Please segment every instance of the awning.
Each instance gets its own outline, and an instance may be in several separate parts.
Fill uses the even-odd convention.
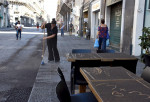
[[[1,6],[4,2],[4,0],[0,0],[0,4]]]
[[[56,21],[59,23],[63,23],[65,21]]]
[[[83,12],[87,12],[88,10],[89,9],[84,9]]]
[[[64,15],[68,12],[71,12],[72,9],[65,3],[63,3],[59,13],[62,15]]]

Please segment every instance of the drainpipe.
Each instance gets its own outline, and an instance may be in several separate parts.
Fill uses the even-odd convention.
[[[104,16],[103,14],[105,20],[105,14],[106,10],[105,12],[106,4],[106,0],[104,0]]]
[[[83,30],[82,32],[83,28],[83,23],[84,19],[83,18],[83,14],[84,4],[85,0],[82,2],[82,6],[80,10],[80,23],[79,30],[79,34],[82,38],[83,34]]]
[[[144,28],[145,26],[145,21],[146,13],[146,9],[147,5],[146,4],[147,4],[147,0],[145,0],[145,4],[144,12],[144,16],[143,23],[144,21],[143,26]],[[143,54],[143,49],[141,47],[141,54]],[[144,34],[143,32],[142,35]]]

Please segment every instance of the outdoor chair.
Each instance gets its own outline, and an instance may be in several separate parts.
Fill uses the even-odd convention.
[[[78,67],[77,69],[73,68],[76,66],[75,65],[73,62],[71,65],[71,93],[74,94],[75,89],[75,85],[88,85],[86,81],[81,74]],[[72,49],[72,53],[91,53],[91,49]]]
[[[65,81],[64,75],[63,74],[60,68],[58,67],[57,71],[62,81],[63,79]]]
[[[86,93],[77,94],[73,95],[70,95],[69,90],[67,86],[66,81],[62,78],[64,78],[64,76],[61,70],[60,69],[59,67],[58,70],[57,69],[59,75],[61,79],[61,81],[57,84],[56,89],[56,93],[58,98],[60,102],[98,102],[94,95],[90,92]]]
[[[143,72],[141,76],[144,80],[150,83],[150,67],[146,67]]]

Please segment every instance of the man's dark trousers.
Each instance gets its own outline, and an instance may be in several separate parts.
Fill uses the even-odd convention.
[[[55,61],[59,61],[60,59],[57,47],[57,40],[52,39],[48,39],[47,42],[49,55],[48,59],[49,61],[53,61],[55,58]]]

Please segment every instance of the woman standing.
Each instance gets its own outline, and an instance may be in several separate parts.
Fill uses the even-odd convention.
[[[64,23],[60,29],[61,29],[61,36],[64,36],[64,28],[65,26]]]
[[[39,30],[39,23],[37,22],[36,26],[37,24],[37,30]]]
[[[105,25],[105,21],[103,18],[101,21],[101,24],[98,28],[97,38],[99,38],[99,46],[98,50],[101,50],[106,51],[106,43],[108,31],[108,28],[106,24]]]
[[[48,33],[47,37],[42,38],[45,40],[47,39],[48,48],[49,54],[48,60],[50,61],[54,61],[55,59],[55,62],[59,62],[60,60],[59,53],[57,47],[57,36],[58,30],[56,25],[56,21],[53,20],[51,23],[45,25],[45,29],[46,27],[48,31]],[[40,27],[43,28],[44,24]]]

